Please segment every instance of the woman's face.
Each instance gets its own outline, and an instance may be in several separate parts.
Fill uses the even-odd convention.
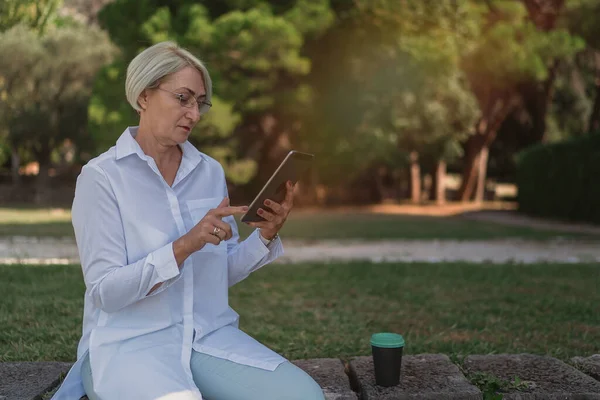
[[[140,126],[145,126],[163,145],[174,145],[184,143],[188,138],[189,134],[200,118],[199,106],[206,98],[206,93],[201,73],[193,67],[185,67],[185,68],[164,78],[157,88],[145,90],[140,96],[139,103],[142,108],[140,115]]]

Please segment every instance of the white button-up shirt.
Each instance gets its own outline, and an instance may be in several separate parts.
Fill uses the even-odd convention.
[[[165,374],[150,375],[146,393],[161,399],[171,391],[184,388],[197,397],[202,398],[192,379],[189,364],[192,349],[236,362],[274,371],[284,358],[244,335],[237,329],[239,316],[228,304],[228,288],[246,278],[252,272],[283,254],[282,242],[277,238],[266,246],[257,229],[241,243],[233,216],[222,219],[232,226],[234,237],[217,245],[207,244],[185,260],[180,269],[175,261],[172,244],[200,221],[211,208],[215,208],[228,193],[223,168],[217,161],[200,152],[189,141],[182,144],[183,157],[172,186],[166,183],[152,158],[146,155],[134,138],[138,127],[129,127],[113,147],[85,165],[78,178],[72,210],[72,219],[86,287],[84,302],[83,333],[77,350],[77,361],[52,399],[77,399],[84,394],[80,373],[81,363],[88,350],[95,392],[103,398],[118,400],[123,383],[139,371],[142,355],[160,347],[160,363],[177,372],[177,379]],[[152,286],[164,282],[158,289],[148,295]]]

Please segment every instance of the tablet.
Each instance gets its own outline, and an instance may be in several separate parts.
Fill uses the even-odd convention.
[[[241,218],[241,222],[261,222],[266,220],[257,213],[258,209],[262,208],[267,211],[273,211],[264,205],[264,202],[267,198],[281,204],[285,198],[286,192],[286,182],[289,180],[294,184],[303,178],[308,171],[314,159],[314,155],[291,150],[287,155],[256,197],[250,205],[248,210]]]

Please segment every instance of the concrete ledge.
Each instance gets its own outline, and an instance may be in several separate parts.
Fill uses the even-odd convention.
[[[345,367],[341,360],[337,359],[312,359],[308,360],[301,360],[293,361],[293,363],[305,371],[320,385],[323,390],[327,400],[358,400],[357,394],[353,392],[350,386],[350,382],[348,376],[345,372]]]
[[[41,399],[41,395],[55,387],[66,374],[73,363],[59,362],[8,362],[6,363],[0,363],[0,400],[36,400]]]
[[[500,390],[504,400],[600,400],[600,384],[598,380],[600,368],[600,355],[573,358],[571,362],[586,373],[554,358],[528,354],[510,355],[475,355],[466,357],[461,368],[482,390],[471,384],[460,369],[443,354],[404,355],[400,385],[390,388],[379,387],[375,383],[372,356],[355,357],[347,366],[338,359],[321,359],[297,360],[292,362],[313,377],[323,389],[327,400],[402,400],[406,399],[443,400],[470,400],[481,399],[490,389],[489,383],[510,382]],[[57,386],[61,379],[68,371],[73,363],[55,362],[12,362],[0,364],[0,400],[40,400],[42,395]]]
[[[576,366],[580,370],[595,379],[600,381],[600,354],[596,354],[589,357],[575,357],[570,360],[572,364]]]
[[[471,377],[478,372],[481,379],[486,377],[490,380],[498,379],[512,383],[503,390],[503,400],[600,400],[600,383],[574,368],[555,358],[528,354],[518,355],[478,355],[468,356],[465,360],[463,366],[465,370]],[[515,385],[515,376],[519,379]]]
[[[412,399],[435,400],[478,400],[482,398],[482,394],[478,388],[470,384],[469,382],[456,365],[452,363],[446,355],[438,354],[423,354],[425,355],[404,356],[402,362],[401,381],[398,386],[386,388],[376,385],[372,357],[368,356],[356,358],[350,361],[351,371],[359,382],[361,390],[361,399],[366,400],[378,399],[383,400],[399,400]]]
[[[57,387],[72,365],[72,363],[52,362],[13,362],[11,363],[0,363],[0,400],[41,400],[43,394]],[[311,359],[293,361],[293,363],[305,371],[322,387],[327,400],[358,400],[358,396],[350,387],[349,379],[345,372],[345,367],[342,361],[338,359]]]

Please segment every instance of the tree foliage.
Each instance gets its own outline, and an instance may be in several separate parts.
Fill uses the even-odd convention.
[[[52,151],[67,138],[83,147],[87,139],[87,106],[96,73],[114,55],[114,50],[104,33],[96,29],[76,28],[50,29],[41,37],[34,31],[22,25],[17,25],[0,35],[0,52],[12,55],[0,61],[1,93],[0,110],[2,117],[2,127],[12,145],[29,154],[44,167],[48,168]]]
[[[464,167],[461,194],[466,201],[485,182],[488,150],[507,130],[523,132],[528,123],[535,132],[524,142],[569,136],[590,120],[590,127],[600,121],[600,87],[593,82],[600,74],[599,32],[595,20],[600,4],[597,0],[352,0],[111,0],[63,0],[66,7],[84,12],[86,21],[97,21],[119,50],[115,53],[105,35],[66,17],[61,0],[5,0],[0,7],[0,50],[12,57],[0,59],[0,160],[7,150],[19,146],[22,156],[44,160],[67,138],[75,141],[84,161],[113,145],[126,126],[137,124],[139,118],[124,98],[125,69],[132,58],[150,45],[172,39],[195,54],[207,65],[214,82],[214,107],[201,121],[189,139],[199,148],[221,161],[230,182],[253,193],[290,148],[316,153],[318,181],[331,185],[347,185],[381,167],[397,174],[409,163],[409,154],[418,154],[422,164],[446,161],[454,168]],[[40,124],[49,127],[43,135],[34,127]],[[104,5],[97,16],[92,10]]]
[[[22,24],[32,29],[41,34],[43,34],[48,26],[56,15],[57,10],[61,4],[61,0],[3,0],[0,3],[0,32],[6,31],[14,26]]]
[[[333,19],[324,0],[317,1],[303,0],[288,4],[271,5],[267,2],[233,1],[216,4],[212,2],[179,1],[176,6],[171,2],[151,0],[138,1],[120,0],[106,6],[99,15],[100,22],[123,51],[123,58],[103,72],[101,80],[108,84],[100,87],[93,101],[94,129],[96,137],[113,138],[121,131],[106,132],[117,124],[133,119],[126,106],[121,103],[110,101],[118,85],[122,84],[127,63],[137,53],[151,44],[166,40],[174,40],[199,56],[207,65],[213,79],[215,102],[226,106],[208,116],[193,133],[192,137],[198,146],[227,161],[227,177],[240,184],[253,177],[247,171],[255,171],[259,152],[265,152],[269,121],[276,121],[276,137],[293,130],[294,123],[300,119],[310,100],[310,88],[301,81],[310,72],[310,61],[301,54],[305,37],[313,37],[323,31]],[[114,122],[107,126],[106,120]]]

